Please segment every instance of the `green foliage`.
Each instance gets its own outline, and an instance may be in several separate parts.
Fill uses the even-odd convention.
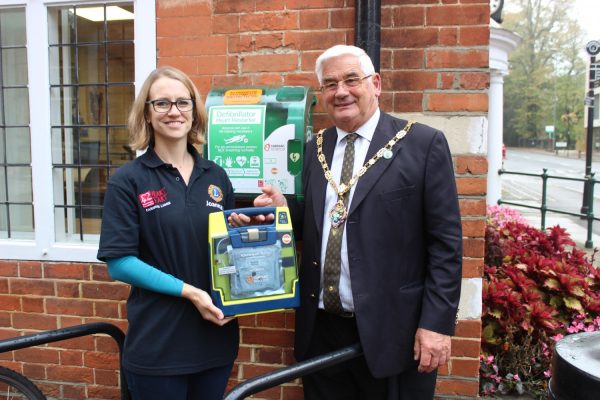
[[[521,42],[517,48],[510,56],[510,73],[505,79],[504,92],[505,102],[504,109],[505,143],[512,145],[519,145],[519,139],[547,138],[544,127],[548,125],[555,125],[556,139],[573,143],[578,139],[583,137],[583,122],[586,70],[586,61],[582,56],[585,43],[581,29],[567,11],[574,0],[515,0],[518,12],[505,14],[503,28],[514,31],[521,37]],[[560,118],[565,115],[570,117],[566,119]]]
[[[556,341],[561,339],[563,335],[580,331],[600,330],[600,271],[593,266],[593,259],[589,259],[586,252],[578,250],[566,230],[557,226],[541,231],[523,222],[519,214],[506,207],[489,207],[485,238],[486,248],[483,285],[482,348],[480,375],[480,393],[487,395],[495,393],[510,394],[530,393],[540,399],[546,398],[552,350]]]

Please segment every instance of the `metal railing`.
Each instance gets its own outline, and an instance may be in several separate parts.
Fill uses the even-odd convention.
[[[243,399],[251,395],[303,376],[346,361],[362,356],[363,353],[359,343],[351,346],[340,349],[333,352],[322,355],[261,375],[257,376],[237,385],[224,397],[224,400],[236,400]]]
[[[596,183],[600,183],[594,177],[594,173],[591,173],[584,178],[574,178],[549,175],[546,168],[543,168],[543,174],[526,173],[513,171],[508,171],[504,169],[500,169],[497,174],[501,175],[506,174],[523,176],[538,177],[542,179],[542,197],[540,206],[534,206],[527,204],[506,201],[499,199],[497,204],[503,204],[533,209],[540,210],[541,214],[541,230],[545,230],[546,220],[546,214],[550,212],[578,217],[587,221],[587,237],[585,243],[585,248],[593,248],[592,231],[594,221],[600,221],[600,218],[594,217],[593,208],[594,188]],[[561,210],[548,207],[546,201],[547,193],[548,179],[554,179],[571,181],[584,182],[589,189],[587,193],[587,212],[583,213],[576,213],[565,210]]]
[[[112,337],[118,345],[119,351],[119,360],[120,366],[125,335],[121,329],[114,325],[107,323],[97,322],[99,323],[91,323],[53,330],[1,340],[0,341],[0,353],[21,349],[44,344],[88,335],[95,334],[106,334]],[[121,397],[122,400],[130,400],[130,395],[122,372],[120,375]]]

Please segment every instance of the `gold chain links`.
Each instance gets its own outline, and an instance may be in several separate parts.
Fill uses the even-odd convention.
[[[406,136],[415,122],[410,121],[402,130],[398,131],[394,137],[383,147],[377,151],[375,155],[362,166],[356,175],[353,176],[347,184],[342,182],[338,187],[327,164],[325,156],[322,151],[323,137],[324,128],[316,134],[317,146],[317,157],[322,167],[326,179],[340,198],[357,182],[359,178],[363,176],[369,168],[377,162],[385,153],[390,151],[395,144]]]

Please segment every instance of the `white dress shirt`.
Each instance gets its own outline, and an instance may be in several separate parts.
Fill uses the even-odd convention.
[[[359,128],[356,132],[358,136],[354,143],[355,149],[353,172],[352,176],[356,175],[365,162],[366,155],[379,120],[380,112],[378,108],[368,121]],[[346,227],[344,224],[344,229],[341,247],[341,269],[339,291],[342,305],[345,311],[354,311],[354,307],[351,286],[351,280],[348,259],[346,233]],[[335,205],[338,199],[337,195],[329,183],[326,192],[321,252],[321,291],[319,297],[319,307],[324,309],[323,300],[323,268],[325,261],[327,243],[331,226],[330,211]],[[337,128],[337,141],[333,156],[332,162],[329,167],[333,178],[338,186],[340,185],[341,172],[346,142],[344,139],[349,132]],[[350,190],[347,208],[349,211],[357,181]]]

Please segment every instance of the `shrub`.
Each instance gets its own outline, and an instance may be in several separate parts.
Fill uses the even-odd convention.
[[[557,225],[543,232],[527,224],[519,213],[507,207],[489,207],[485,238],[486,247],[483,284],[482,341],[482,353],[480,359],[480,395],[527,393],[541,399],[547,398],[547,383],[550,376],[551,357],[555,342],[567,334],[583,331],[600,330],[600,271],[593,266],[595,252],[590,256],[576,247],[566,230]]]

